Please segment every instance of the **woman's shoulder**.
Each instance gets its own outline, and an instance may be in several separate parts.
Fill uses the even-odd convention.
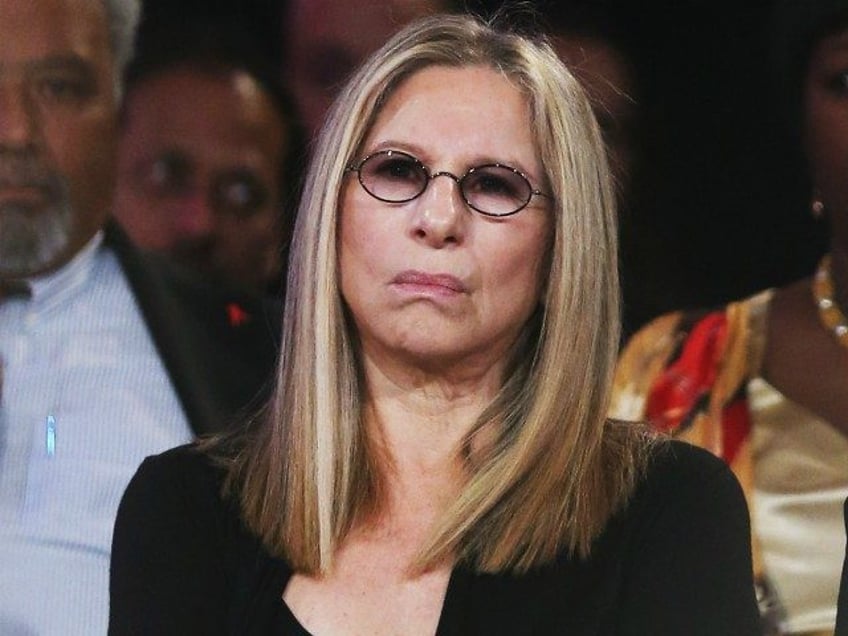
[[[237,498],[229,496],[223,488],[227,470],[217,459],[194,444],[173,449],[145,460],[131,481],[120,504],[114,531],[111,564],[111,633],[230,633],[228,626],[239,625],[255,617],[255,612],[271,612],[288,571],[280,560],[273,559],[242,521]],[[246,629],[237,628],[234,632],[247,633]],[[256,602],[261,593],[263,602]]]
[[[743,489],[728,464],[708,451],[685,441],[663,438],[653,445],[650,456],[630,498],[612,519],[605,533],[614,551],[623,549],[629,553],[629,559],[636,561],[674,554],[679,558],[703,559],[722,545],[742,564],[747,563],[749,568],[740,567],[739,572],[751,574],[750,521]],[[712,571],[708,564],[701,563],[699,567],[706,571]]]
[[[595,541],[588,556],[582,557],[566,549],[552,566],[523,577],[479,577],[475,593],[480,604],[496,618],[496,627],[530,616],[542,626],[538,633],[590,633],[619,634],[681,634],[704,636],[719,634],[755,634],[758,621],[751,570],[750,539],[744,499],[732,473],[722,461],[703,449],[664,438],[649,445],[650,456],[633,493]]]
[[[693,483],[697,486],[710,479],[729,479],[735,481],[735,477],[726,462],[707,450],[684,441],[662,438],[651,448],[644,481],[646,486],[655,487],[666,487],[672,484]]]
[[[236,505],[222,494],[226,471],[223,465],[194,443],[173,448],[159,454],[147,457],[140,465],[125,491],[121,506],[124,511],[128,508],[138,510],[156,511],[161,515],[176,514],[211,520],[238,516]]]
[[[692,532],[711,526],[747,531],[749,520],[747,505],[741,485],[728,464],[710,452],[687,442],[664,438],[654,444],[640,480],[637,484],[631,497],[618,516],[616,524],[631,528],[667,526],[668,531],[676,524],[680,530],[687,528]]]
[[[225,470],[222,464],[205,451],[196,443],[190,443],[170,449],[158,454],[149,456],[141,463],[136,475],[146,479],[166,479],[173,483],[184,485],[191,485],[197,488],[208,488],[220,490],[225,476]]]
[[[614,580],[618,586],[615,599],[610,601],[616,608],[617,634],[755,634],[758,619],[752,574],[750,528],[746,504],[741,487],[725,462],[703,449],[681,441],[665,440],[656,443],[642,477],[630,499],[612,519],[594,547],[586,569],[599,580]]]
[[[148,551],[145,558],[151,561],[154,550],[157,557],[172,563],[179,558],[196,568],[198,563],[208,560],[225,565],[224,570],[234,572],[243,553],[259,550],[257,541],[242,522],[238,498],[224,490],[226,468],[197,444],[188,444],[146,458],[141,464],[126,489],[118,509],[113,542],[113,563],[124,561],[133,563],[138,554]]]

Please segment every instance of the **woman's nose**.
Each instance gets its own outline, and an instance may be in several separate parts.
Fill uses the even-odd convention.
[[[441,172],[433,175],[425,192],[416,200],[411,229],[416,238],[438,248],[461,243],[464,238],[468,214],[467,206],[462,197],[457,179],[450,173]]]

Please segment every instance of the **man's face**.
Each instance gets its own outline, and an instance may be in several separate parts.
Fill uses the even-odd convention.
[[[113,79],[114,68],[106,12],[101,3],[90,0],[0,0],[0,279],[32,276],[51,271],[71,258],[103,224],[108,213],[114,177],[116,110]]]
[[[290,131],[263,87],[249,74],[241,70],[206,72],[187,66],[178,66],[151,75],[132,86],[126,96],[118,156],[118,173],[114,213],[137,245],[163,254],[212,278],[255,289],[264,289],[279,276],[281,235],[280,179]]]

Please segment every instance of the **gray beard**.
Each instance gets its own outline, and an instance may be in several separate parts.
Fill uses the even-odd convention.
[[[56,264],[71,242],[75,220],[66,181],[57,173],[46,170],[28,157],[9,158],[0,153],[0,187],[5,183],[12,185],[34,184],[47,194],[48,202],[45,208],[36,209],[26,204],[12,202],[0,205],[0,278],[14,278],[31,276],[46,270]]]

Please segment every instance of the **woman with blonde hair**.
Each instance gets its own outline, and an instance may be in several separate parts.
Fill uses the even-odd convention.
[[[755,634],[757,618],[752,589],[747,513],[738,485],[724,465],[701,450],[653,439],[638,426],[605,418],[619,333],[614,197],[599,131],[581,88],[544,41],[506,31],[468,16],[438,16],[412,24],[394,37],[357,72],[335,104],[315,151],[295,229],[277,387],[271,403],[242,432],[147,459],[127,490],[115,528],[110,633],[463,634]]]

